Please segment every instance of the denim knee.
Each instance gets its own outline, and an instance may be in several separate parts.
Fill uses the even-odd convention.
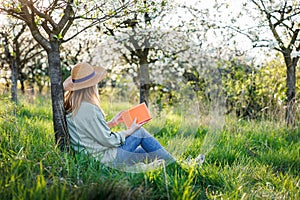
[[[140,128],[133,133],[132,136],[140,138],[145,138],[152,137],[149,132],[142,127]]]

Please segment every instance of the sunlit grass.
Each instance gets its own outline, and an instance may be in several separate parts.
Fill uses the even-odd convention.
[[[51,104],[48,98],[41,97],[35,99],[34,104],[30,104],[21,99],[19,105],[11,104],[8,99],[1,98],[0,111],[0,199],[299,199],[300,183],[299,167],[300,163],[300,128],[287,128],[281,123],[269,121],[250,121],[238,120],[231,116],[226,117],[224,126],[216,136],[206,121],[198,124],[179,115],[171,109],[164,115],[155,118],[145,126],[180,162],[189,157],[193,158],[206,149],[206,159],[204,165],[200,165],[182,163],[178,164],[174,163],[166,167],[143,173],[131,173],[119,171],[105,166],[86,155],[60,152],[55,145],[52,123]],[[113,108],[109,102],[103,102],[108,119],[118,111],[130,107],[130,105],[119,103]]]

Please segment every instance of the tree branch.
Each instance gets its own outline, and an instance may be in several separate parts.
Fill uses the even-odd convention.
[[[41,50],[33,54],[29,57],[24,57],[23,61],[22,59],[23,62],[22,63],[24,64],[28,62],[30,60],[43,52],[45,50]],[[28,53],[29,55],[29,52]]]
[[[92,27],[99,22],[93,22],[91,23],[87,26],[83,28],[79,31],[77,32],[73,35],[67,39],[61,41],[61,43],[63,43],[67,42],[71,40],[77,36],[81,33]]]
[[[79,16],[72,18],[72,20],[78,19],[91,20],[92,22],[87,26],[83,28],[75,34],[67,39],[63,40],[62,39],[62,43],[68,42],[69,41],[77,36],[81,33],[85,31],[95,25],[103,22],[108,20],[109,19],[113,18],[111,17],[116,17],[118,12],[125,8],[125,5],[129,6],[129,3],[126,4],[122,6],[117,9],[115,14],[113,15],[106,15],[100,18],[83,18]],[[71,25],[70,23],[69,25]]]
[[[294,45],[298,37],[300,29],[296,29],[293,33],[293,35],[289,44],[287,48],[289,49],[293,46],[291,45]]]
[[[22,19],[26,23],[31,31],[31,32],[33,36],[37,41],[39,43],[47,50],[50,50],[51,48],[50,44],[48,42],[42,35],[38,29],[35,23],[34,18],[34,14],[32,11],[31,15],[28,9],[28,1],[22,0],[19,1],[24,4],[23,5],[21,8],[21,13],[15,14],[17,13],[13,13],[17,16],[22,16],[18,18]]]
[[[73,19],[71,18],[74,14],[74,12],[71,5],[69,3],[64,11],[64,15],[63,16],[56,27],[55,27],[54,31],[55,29],[56,34],[59,34],[63,29],[65,26],[64,34],[65,34],[70,26],[70,19],[72,19],[71,22],[72,25]],[[66,24],[69,24],[67,27]]]
[[[57,25],[50,16],[46,14],[41,12],[37,9],[34,6],[32,2],[32,0],[29,1],[32,3],[28,3],[28,1],[20,0],[21,1],[27,2],[26,3],[31,10],[31,11],[33,15],[34,18],[34,14],[35,14],[49,22],[53,28],[56,27],[57,27]]]

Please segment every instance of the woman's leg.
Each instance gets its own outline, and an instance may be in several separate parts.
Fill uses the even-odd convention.
[[[117,156],[114,162],[115,164],[119,163],[120,164],[133,164],[139,162],[147,161],[150,162],[156,159],[163,159],[169,162],[175,161],[175,160],[161,145],[158,141],[147,132],[144,128],[141,128],[136,131],[130,136],[126,138],[124,145],[120,146],[118,149]]]

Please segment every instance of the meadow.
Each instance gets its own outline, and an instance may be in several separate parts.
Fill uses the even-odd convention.
[[[63,152],[56,147],[52,125],[51,104],[49,98],[43,97],[36,98],[34,104],[27,103],[22,99],[18,105],[13,104],[6,98],[0,97],[0,199],[148,199],[273,199],[300,199],[300,128],[289,128],[279,121],[257,120],[239,120],[232,116],[225,116],[225,125],[214,133],[206,123],[191,124],[189,119],[182,120],[179,114],[175,112],[166,114],[163,120],[154,120],[145,126],[149,131],[155,133],[155,137],[178,159],[178,163],[142,173],[135,173],[117,170],[103,165],[87,155]],[[205,153],[206,159],[203,165],[182,162],[190,157],[195,158],[201,151]],[[109,103],[103,102],[108,117],[112,116],[115,110],[111,109]],[[116,110],[126,107],[122,104],[117,104]]]

